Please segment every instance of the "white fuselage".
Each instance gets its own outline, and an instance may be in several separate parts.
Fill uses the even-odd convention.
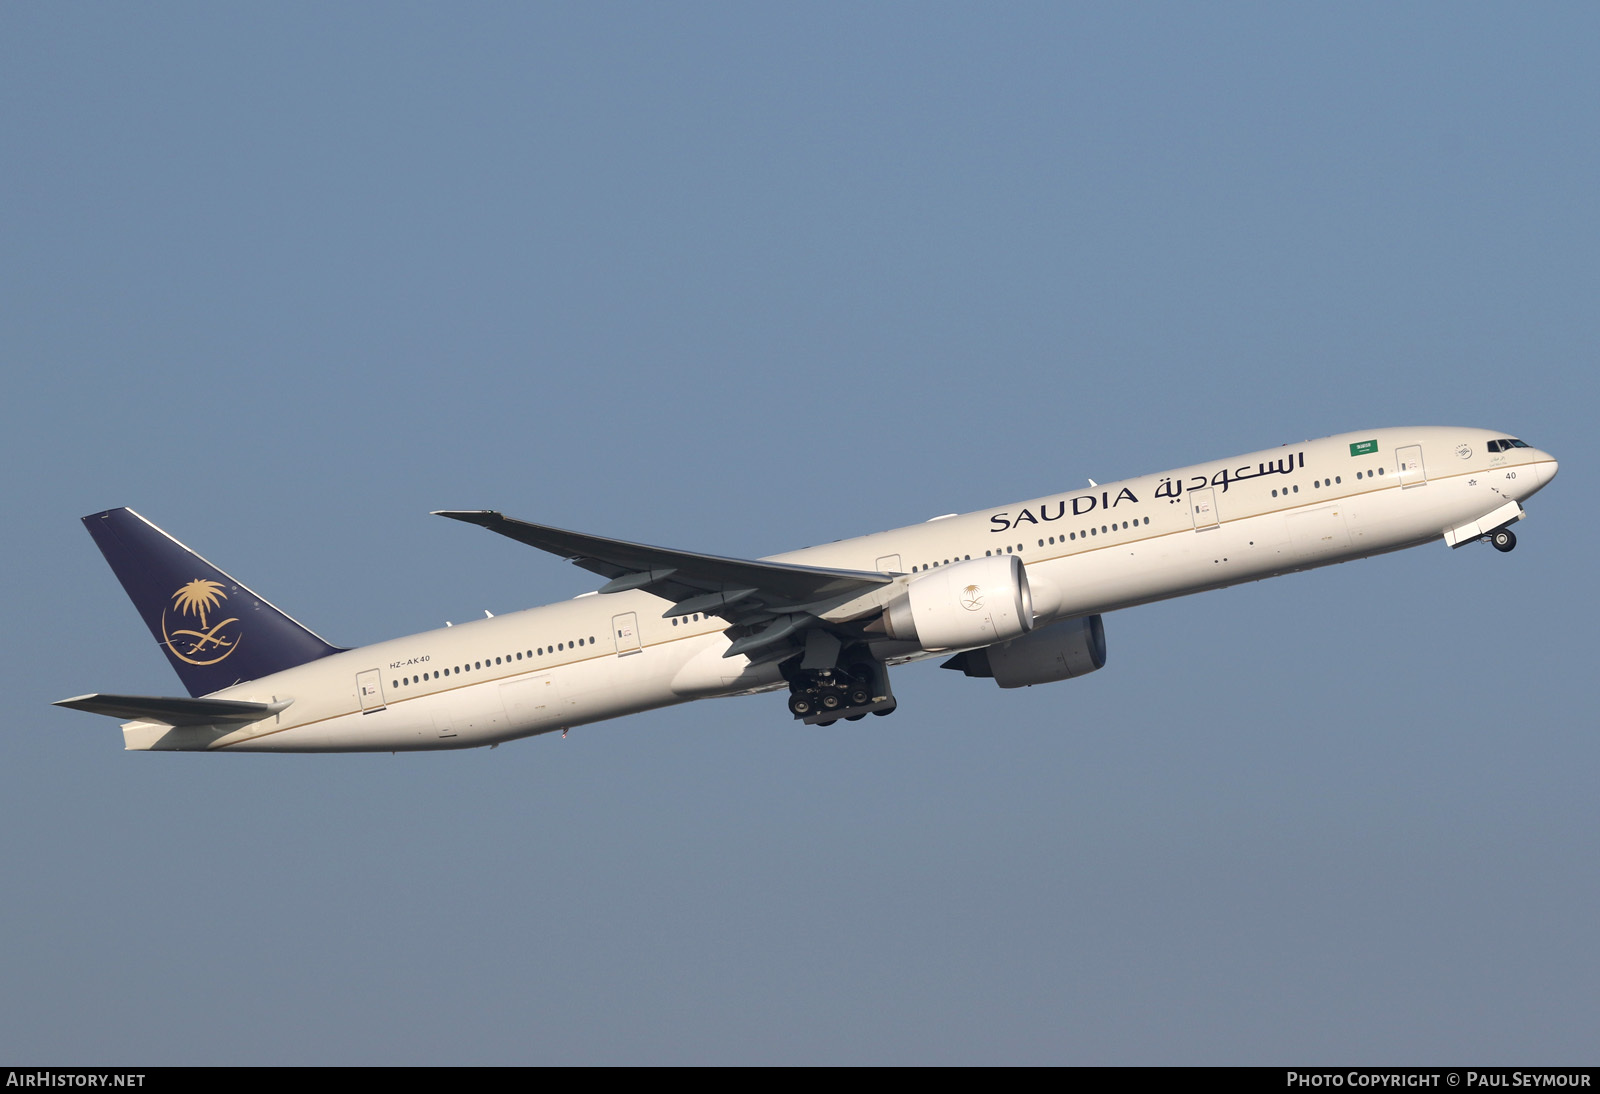
[[[1489,441],[1509,435],[1478,429],[1422,426],[1351,433],[937,520],[779,555],[773,560],[844,569],[902,573],[901,584],[933,568],[994,553],[1019,555],[1027,569],[1037,626],[1423,544],[1460,530],[1533,494],[1556,474],[1554,458],[1528,446],[1491,453]],[[775,663],[724,657],[727,623],[714,616],[662,618],[671,602],[642,591],[596,595],[449,627],[339,653],[216,693],[222,698],[291,704],[273,717],[229,731],[131,722],[124,725],[127,748],[253,751],[383,751],[481,746],[697,699],[775,688],[784,684]],[[914,644],[882,638],[873,651],[891,664],[930,654]]]

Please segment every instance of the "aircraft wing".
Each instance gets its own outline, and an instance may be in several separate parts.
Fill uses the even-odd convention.
[[[893,575],[715,556],[606,538],[513,519],[495,511],[438,511],[437,515],[473,524],[572,561],[576,565],[610,579],[599,591],[603,594],[641,589],[674,602],[663,618],[697,613],[720,616],[735,624],[728,656],[779,647],[786,649],[793,635],[823,624],[816,616],[893,581]]]
[[[56,701],[53,705],[130,720],[141,720],[176,726],[244,724],[261,720],[287,708],[291,701],[267,703],[202,698],[138,696],[97,693]]]

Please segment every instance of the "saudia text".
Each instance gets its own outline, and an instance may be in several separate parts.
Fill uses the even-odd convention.
[[[1063,519],[1070,512],[1073,517],[1084,516],[1098,510],[1109,510],[1124,502],[1138,503],[1139,499],[1129,488],[1121,487],[1114,497],[1107,491],[1089,493],[1042,503],[1036,516],[1029,508],[1024,508],[1014,517],[1007,511],[990,516],[991,532],[1003,532],[1020,527],[1023,523],[1036,524]],[[1304,453],[1300,452],[1274,461],[1217,470],[1212,475],[1197,474],[1186,480],[1165,475],[1155,490],[1155,497],[1176,499],[1186,490],[1193,491],[1210,487],[1220,487],[1225,494],[1231,484],[1267,475],[1287,475],[1304,468]],[[1051,504],[1056,506],[1056,513],[1049,512]]]

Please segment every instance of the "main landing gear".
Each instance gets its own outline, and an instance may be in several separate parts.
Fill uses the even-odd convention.
[[[1512,551],[1516,545],[1516,535],[1508,528],[1501,528],[1489,534],[1487,538],[1493,547],[1498,551],[1505,553]]]
[[[789,709],[796,718],[809,725],[831,725],[840,718],[855,722],[870,713],[884,717],[893,712],[897,704],[889,688],[887,670],[880,662],[872,661],[821,671],[794,669],[790,682]]]

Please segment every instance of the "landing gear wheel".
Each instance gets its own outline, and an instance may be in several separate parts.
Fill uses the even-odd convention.
[[[793,717],[807,725],[829,726],[841,720],[860,721],[867,713],[884,714],[891,712],[896,704],[889,687],[888,672],[883,663],[862,657],[863,650],[849,652],[831,668],[804,669],[802,659],[782,665],[789,687],[788,707]]]
[[[1510,552],[1516,545],[1516,537],[1510,529],[1501,529],[1492,533],[1489,538],[1492,546],[1500,552]]]
[[[885,708],[872,711],[873,714],[877,716],[886,716],[893,713],[897,708],[897,704]]]

